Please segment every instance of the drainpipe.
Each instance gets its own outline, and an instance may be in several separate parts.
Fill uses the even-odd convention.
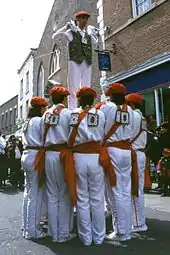
[[[160,88],[161,102],[161,109],[162,119],[163,123],[165,121],[164,110],[164,103],[163,94],[163,90],[164,89]]]
[[[102,49],[104,50],[106,46],[105,43],[105,37],[104,32],[105,34],[104,27],[104,13],[103,0],[98,0],[97,4],[97,8],[99,13],[97,20],[99,27],[100,33],[102,44]],[[104,71],[101,72],[100,84],[102,92],[102,94],[103,100],[105,97],[103,87],[103,86],[106,81],[106,72]]]
[[[154,91],[155,104],[156,116],[156,121],[157,127],[160,126],[160,113],[159,108],[160,110],[159,104],[159,100],[158,91],[156,88]]]

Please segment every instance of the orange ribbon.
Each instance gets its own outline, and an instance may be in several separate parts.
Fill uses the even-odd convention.
[[[138,170],[137,159],[137,155],[135,151],[131,148],[131,143],[127,140],[122,141],[124,140],[121,141],[106,143],[106,145],[104,146],[109,147],[113,147],[118,148],[124,150],[129,150],[131,151],[132,163],[132,170],[131,174],[132,186],[132,195],[134,196],[138,196],[138,187],[139,183]]]
[[[40,186],[45,182],[45,155],[46,149],[44,148],[40,148],[37,153],[35,158],[34,165],[34,166],[38,173],[39,178],[39,182]]]
[[[65,180],[66,181],[68,185],[73,206],[75,205],[77,200],[76,181],[76,174],[74,157],[74,153],[91,154],[99,154],[99,161],[100,165],[104,168],[112,186],[116,185],[116,177],[113,166],[112,165],[106,148],[102,148],[99,142],[91,141],[93,142],[82,143],[84,144],[75,145],[74,147],[66,148],[62,150],[61,149],[60,157],[61,161],[64,166],[64,170]]]
[[[43,147],[39,148],[38,152],[37,153],[35,158],[34,165],[35,168],[38,173],[39,179],[39,183],[41,187],[45,182],[45,155],[46,151],[54,151],[59,152],[68,145],[64,144],[58,144],[56,145],[51,145],[47,147]],[[32,148],[33,150],[33,147]]]

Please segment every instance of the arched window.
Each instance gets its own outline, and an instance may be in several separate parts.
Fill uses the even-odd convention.
[[[38,73],[37,86],[37,95],[40,96],[44,96],[44,69],[42,64],[41,62]]]
[[[50,75],[59,70],[60,68],[60,51],[56,45],[55,44],[51,58],[50,65],[50,71],[49,75]]]

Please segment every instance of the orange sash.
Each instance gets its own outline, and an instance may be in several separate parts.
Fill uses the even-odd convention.
[[[131,144],[129,141],[122,141],[107,143],[107,141],[116,131],[121,124],[122,123],[117,123],[115,122],[104,138],[104,148],[110,147],[114,147],[119,148],[125,150],[131,150],[132,164],[132,171],[131,175],[132,185],[132,195],[138,196],[138,185],[139,181],[138,172],[137,157],[136,152],[132,149]],[[125,103],[122,107],[122,110],[120,107],[117,109],[123,112],[123,111],[127,111],[127,106]],[[114,174],[116,180],[116,176],[115,171],[114,169]]]
[[[50,124],[45,124],[44,132],[43,137],[43,147],[39,148],[39,149],[36,155],[34,163],[34,166],[38,173],[39,179],[39,183],[41,187],[45,182],[45,152],[52,146],[46,147],[48,148],[44,147],[45,144],[48,131],[51,126]],[[63,105],[59,105],[56,109],[54,109],[53,113],[58,114],[65,108]],[[60,148],[60,145],[57,145],[56,146],[56,150],[57,152],[57,148]]]
[[[106,173],[108,176],[112,186],[115,186],[115,178],[114,174],[113,167],[110,161],[107,150],[101,147],[100,143],[98,142],[93,141],[91,142],[84,143],[82,144],[76,145],[73,147],[66,148],[62,150],[61,149],[60,157],[61,161],[64,166],[65,171],[64,176],[65,174],[65,180],[67,183],[69,187],[72,203],[73,207],[76,203],[77,198],[76,185],[76,174],[74,157],[73,153],[93,154],[99,154],[99,161],[101,166],[105,169]]]
[[[78,130],[78,128],[81,122],[85,117],[90,109],[91,108],[87,108],[87,109],[79,114],[78,121],[76,125],[74,126],[69,139],[68,144],[68,148],[65,149],[61,151],[60,156],[61,161],[64,166],[65,172],[65,180],[67,183],[69,187],[72,202],[73,206],[76,204],[77,197],[76,186],[76,174],[74,158],[74,153],[93,154],[99,154],[99,161],[100,165],[104,168],[112,186],[116,186],[116,179],[114,170],[109,157],[107,149],[101,146],[99,142],[97,142],[93,141],[77,145],[74,145]]]
[[[61,151],[60,156],[61,161],[64,166],[64,170],[65,180],[66,181],[68,185],[73,207],[76,203],[77,198],[76,185],[76,175],[74,157],[73,158],[74,148],[76,147],[73,147],[74,145],[78,130],[78,128],[81,122],[85,117],[90,109],[91,108],[87,108],[87,109],[80,113],[78,119],[76,126],[75,124],[70,135],[68,143],[68,148],[64,150]],[[85,149],[87,149],[86,147]],[[86,153],[85,151],[84,153]]]
[[[132,163],[132,171],[131,175],[132,185],[132,195],[137,196],[138,196],[138,184],[139,182],[138,177],[139,179],[138,175],[138,171],[137,158],[136,152],[132,149],[131,144],[129,140],[121,140],[123,141],[111,142],[106,144],[105,146],[108,147],[113,147],[118,148],[124,150],[129,150],[131,151]]]

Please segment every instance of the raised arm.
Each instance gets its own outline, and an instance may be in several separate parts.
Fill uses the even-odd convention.
[[[91,34],[91,41],[92,45],[96,45],[98,43],[100,34],[99,33],[99,29],[93,26],[89,25],[87,28],[87,32],[90,36]]]
[[[77,32],[77,28],[75,24],[74,25],[74,21],[70,20],[72,21],[67,22],[67,24],[58,30],[54,33],[53,32],[52,39],[55,39],[56,36],[60,34],[62,34],[66,35],[69,41],[71,41],[70,38],[71,31]]]

